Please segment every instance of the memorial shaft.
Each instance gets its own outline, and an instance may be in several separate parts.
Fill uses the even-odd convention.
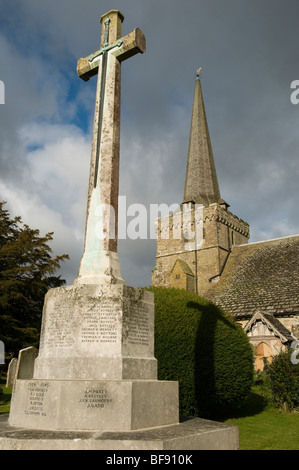
[[[145,51],[145,39],[143,33],[137,28],[127,36],[121,37],[121,24],[124,16],[117,10],[112,10],[101,17],[102,28],[101,49],[85,58],[78,61],[77,71],[79,76],[85,81],[94,75],[98,74],[94,120],[87,209],[84,250],[76,283],[89,283],[94,284],[106,282],[123,283],[121,278],[119,260],[117,252],[119,178],[120,122],[121,90],[121,62],[137,53]]]

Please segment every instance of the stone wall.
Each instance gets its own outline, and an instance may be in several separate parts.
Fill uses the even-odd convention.
[[[157,244],[156,265],[153,271],[152,280],[152,286],[174,287],[180,283],[173,282],[172,271],[177,258],[186,262],[197,281],[198,293],[204,293],[209,287],[211,282],[219,277],[230,252],[232,245],[248,243],[249,234],[249,225],[231,213],[224,207],[218,204],[212,204],[207,207],[189,204],[181,207],[181,211],[164,218],[157,219]]]

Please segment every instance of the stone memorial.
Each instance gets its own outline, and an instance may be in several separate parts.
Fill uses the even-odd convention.
[[[78,275],[73,285],[51,289],[45,296],[39,353],[36,359],[32,379],[15,380],[8,427],[15,429],[13,441],[9,434],[0,433],[0,448],[128,449],[197,448],[238,448],[238,434],[235,428],[199,419],[179,424],[178,383],[173,381],[161,381],[157,379],[157,362],[154,355],[154,299],[152,293],[142,289],[126,286],[121,276],[117,245],[117,214],[119,175],[120,103],[121,62],[136,54],[145,52],[145,36],[138,28],[126,36],[121,36],[122,13],[112,10],[101,17],[102,31],[100,50],[78,61],[77,73],[85,82],[94,75],[98,75],[90,170],[84,250]],[[22,438],[22,428],[34,430],[34,432]],[[47,434],[39,431],[52,431],[51,439],[47,439]],[[54,440],[53,431],[58,432]]]
[[[112,10],[101,17],[102,28],[101,49],[78,62],[77,70],[79,77],[86,81],[93,75],[98,74],[90,173],[84,251],[77,278],[71,286],[50,289],[45,298],[39,352],[34,368],[32,380],[17,380],[15,384],[9,421],[11,425],[30,427],[38,429],[75,430],[129,430],[178,423],[178,383],[157,380],[157,362],[154,356],[154,307],[153,294],[140,288],[127,287],[120,275],[120,265],[117,250],[117,215],[119,168],[120,117],[120,80],[121,62],[134,55],[145,51],[145,37],[137,27],[130,35],[121,37],[122,14],[116,10]]]
[[[18,361],[17,358],[12,358],[10,362],[9,363],[7,373],[6,387],[12,387],[16,378],[17,366]]]
[[[35,348],[31,346],[32,347],[25,348],[19,351],[16,368],[16,379],[32,379],[33,377],[34,370],[35,360],[38,354],[38,350]]]

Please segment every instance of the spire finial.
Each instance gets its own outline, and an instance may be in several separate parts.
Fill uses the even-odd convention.
[[[199,67],[199,69],[197,69],[196,76],[197,74],[197,79],[199,79],[201,70],[202,70],[202,67]]]

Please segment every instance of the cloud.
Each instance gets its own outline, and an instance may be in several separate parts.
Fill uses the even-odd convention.
[[[54,231],[53,250],[57,253],[68,253],[72,259],[62,267],[62,273],[71,283],[76,274],[83,248],[83,240],[90,154],[90,147],[88,139],[83,135],[81,130],[73,126],[33,122],[19,129],[19,141],[23,151],[23,159],[26,163],[26,176],[23,180],[23,185],[17,185],[12,181],[0,181],[0,197],[8,202],[8,207],[12,215],[21,215],[24,222],[34,228],[38,228],[42,234]]]
[[[291,82],[299,78],[297,45],[299,4],[296,0],[225,0],[187,0],[170,0],[143,2],[136,0],[123,0],[120,9],[124,15],[123,34],[130,33],[137,25],[144,31],[147,42],[147,51],[122,63],[121,163],[120,170],[120,194],[126,196],[128,204],[180,203],[183,195],[195,74],[197,67],[203,66],[202,85],[221,193],[235,214],[251,224],[252,241],[299,233],[297,201],[299,164],[298,153],[299,141],[298,132],[299,106],[291,104]],[[100,16],[111,8],[111,1],[56,0],[41,2],[37,0],[11,0],[1,3],[0,34],[0,79],[5,85],[5,105],[0,105],[0,199],[6,199],[13,214],[20,214],[31,227],[55,232],[54,245],[57,253],[70,252],[72,260],[65,264],[63,273],[71,283],[76,275],[82,253],[96,80],[85,83],[76,76],[76,62],[98,48],[100,35]],[[155,261],[155,242],[151,240],[120,240],[119,247],[123,275],[129,285],[149,284]]]
[[[8,208],[11,215],[21,214],[23,222],[27,224],[32,228],[36,228],[40,230],[40,234],[43,235],[54,230],[54,238],[50,245],[56,255],[65,253],[70,254],[71,258],[76,256],[78,248],[81,244],[76,238],[70,227],[64,223],[62,215],[57,211],[44,204],[37,194],[32,194],[28,191],[6,185],[0,181],[0,191],[2,199],[8,201]],[[68,275],[70,279],[73,275],[73,271],[75,267],[73,259],[67,261],[63,268],[64,276]],[[74,260],[78,263],[78,259]]]

